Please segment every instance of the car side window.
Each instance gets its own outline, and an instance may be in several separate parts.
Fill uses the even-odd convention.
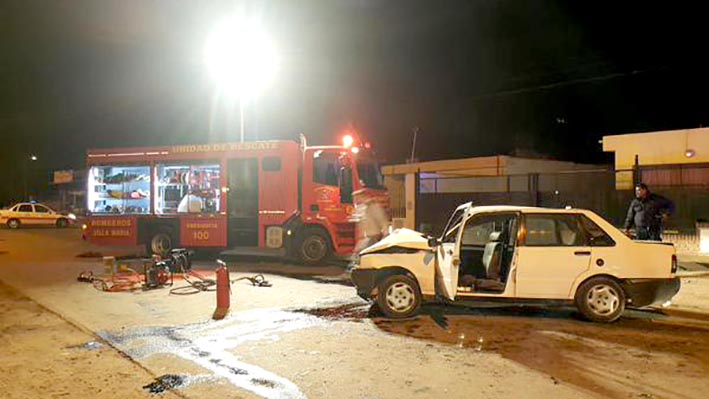
[[[525,244],[528,246],[585,246],[584,237],[578,223],[577,215],[528,215],[526,218],[526,233]]]
[[[35,212],[38,213],[49,213],[49,209],[41,205],[34,205]]]
[[[581,221],[582,225],[586,232],[590,242],[590,246],[614,246],[615,242],[603,229],[585,215],[581,215]]]
[[[18,207],[18,212],[26,212],[30,213],[33,212],[32,205],[22,205]]]

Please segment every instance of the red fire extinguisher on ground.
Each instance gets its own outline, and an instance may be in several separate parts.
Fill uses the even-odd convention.
[[[223,319],[228,312],[230,305],[230,285],[229,272],[224,261],[216,260],[219,266],[216,270],[216,288],[217,306],[213,315],[213,319],[218,320]]]

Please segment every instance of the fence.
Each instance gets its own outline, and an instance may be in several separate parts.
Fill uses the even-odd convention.
[[[630,202],[634,196],[634,190],[616,190],[616,175],[629,173],[600,168],[596,169],[488,177],[474,176],[443,177],[432,174],[420,176],[416,201],[416,227],[427,232],[440,232],[454,207],[471,200],[475,205],[508,205],[581,208],[593,210],[617,226],[622,226]],[[652,179],[651,176],[663,176],[657,168],[637,170],[636,179],[646,177],[658,184],[650,187],[655,192],[672,200],[676,206],[676,212],[665,227],[681,235],[696,235],[696,222],[709,218],[709,178],[705,181],[696,177],[696,171],[692,176],[692,185],[661,184],[664,180]],[[392,195],[392,204],[398,204],[396,212],[405,212],[400,192]],[[693,247],[694,238],[682,239]]]

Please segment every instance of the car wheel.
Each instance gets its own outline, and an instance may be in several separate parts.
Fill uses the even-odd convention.
[[[625,294],[621,286],[614,280],[607,277],[597,277],[584,282],[577,290],[575,300],[577,308],[586,319],[596,322],[612,322],[617,320],[624,311],[626,299]]]
[[[418,313],[420,309],[422,298],[419,285],[414,279],[405,275],[393,275],[382,280],[378,286],[377,304],[382,313],[389,318],[398,319],[410,317]]]
[[[64,228],[68,226],[68,221],[65,219],[61,218],[56,221],[56,226],[59,228]]]
[[[8,219],[7,226],[11,229],[16,229],[20,228],[20,221],[17,219],[10,219],[9,221]]]
[[[307,265],[319,265],[329,257],[331,252],[329,240],[325,233],[319,229],[313,228],[307,228],[301,233],[297,243],[296,248],[298,259],[303,263]]]
[[[150,241],[150,246],[152,253],[160,256],[165,257],[169,254],[172,249],[172,237],[167,232],[161,231],[153,235]]]

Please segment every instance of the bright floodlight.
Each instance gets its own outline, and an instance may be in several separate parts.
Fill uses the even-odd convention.
[[[33,161],[37,161],[38,159],[36,155],[31,155],[30,160]]]
[[[354,142],[354,138],[350,135],[345,135],[343,138],[343,146],[348,148],[352,146]]]
[[[238,18],[230,18],[222,21],[211,33],[206,41],[205,59],[210,75],[214,79],[220,90],[233,97],[242,101],[247,101],[269,85],[274,78],[277,66],[277,56],[272,42],[256,23]]]

